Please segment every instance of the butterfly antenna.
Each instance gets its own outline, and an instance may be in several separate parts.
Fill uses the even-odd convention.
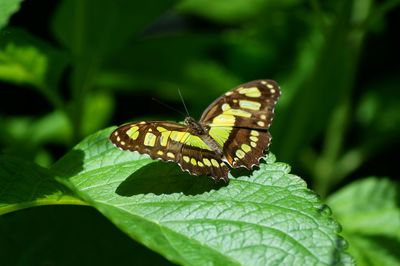
[[[186,105],[182,95],[180,89],[178,89],[178,92],[180,96],[182,102],[186,112],[186,114],[189,118],[190,116],[190,114],[189,113]]]
[[[183,116],[187,115],[186,114],[179,110],[159,100],[153,97],[152,100],[167,108],[176,112],[177,112]]]

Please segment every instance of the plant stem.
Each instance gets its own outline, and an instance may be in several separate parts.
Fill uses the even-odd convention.
[[[89,204],[77,198],[70,196],[64,196],[60,199],[39,199],[34,201],[22,203],[10,204],[4,207],[0,208],[0,216],[4,214],[13,212],[28,208],[40,206],[51,205],[78,205],[89,206]]]
[[[343,145],[343,141],[347,128],[347,123],[349,116],[350,104],[348,100],[340,105],[335,111],[332,116],[331,120],[326,132],[323,150],[321,154],[317,160],[314,170],[314,176],[317,177],[315,181],[315,188],[318,193],[323,197],[327,196],[328,191],[332,184],[333,180],[335,177],[334,170],[336,166],[337,161],[340,155]]]

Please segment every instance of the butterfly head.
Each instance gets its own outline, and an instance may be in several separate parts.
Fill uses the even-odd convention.
[[[186,125],[192,129],[198,134],[204,134],[205,132],[204,128],[202,127],[200,123],[199,123],[193,118],[189,116],[187,116],[184,121],[185,125]]]

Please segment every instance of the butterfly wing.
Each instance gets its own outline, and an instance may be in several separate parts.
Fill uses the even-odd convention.
[[[210,175],[214,178],[227,180],[229,169],[222,161],[220,156],[217,155],[204,141],[192,131],[190,127],[180,124],[171,122],[153,121],[148,122],[130,123],[121,126],[114,130],[110,136],[111,142],[123,150],[136,151],[142,154],[147,154],[153,159],[160,159],[164,161],[172,161],[178,163],[182,170],[187,171],[193,175]]]
[[[193,175],[207,175],[211,176],[216,180],[223,179],[226,183],[228,180],[228,174],[230,170],[228,166],[223,162],[221,156],[216,154],[214,151],[201,149],[195,146],[185,144],[182,148],[182,158],[178,164],[180,165],[181,169],[188,172]],[[191,143],[188,139],[186,143]]]
[[[201,124],[209,128],[209,135],[223,148],[224,154],[224,160],[233,167],[245,167],[250,169],[255,165],[259,165],[259,159],[263,156],[271,141],[271,137],[268,131],[273,119],[275,105],[280,95],[280,89],[277,83],[272,80],[256,80],[238,86],[217,99],[205,110],[200,120]]]

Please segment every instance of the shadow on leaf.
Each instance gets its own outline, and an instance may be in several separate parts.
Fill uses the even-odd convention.
[[[56,173],[45,168],[39,166],[32,162],[14,156],[4,155],[0,155],[0,188],[6,188],[0,195],[0,204],[15,204],[15,209],[24,208],[31,205],[35,207],[35,201],[58,194],[70,194],[71,192],[68,188],[55,181]]]
[[[84,151],[76,149],[72,150],[68,153],[51,167],[51,169],[57,173],[61,178],[68,178],[74,176],[83,171],[83,167],[85,155]]]
[[[116,188],[116,193],[122,196],[131,196],[141,194],[153,193],[157,195],[165,194],[180,193],[187,195],[195,195],[204,193],[214,189],[218,189],[228,184],[222,181],[216,182],[209,177],[205,176],[193,176],[185,172],[182,172],[179,166],[170,163],[158,162],[153,162],[139,169],[132,174]]]

